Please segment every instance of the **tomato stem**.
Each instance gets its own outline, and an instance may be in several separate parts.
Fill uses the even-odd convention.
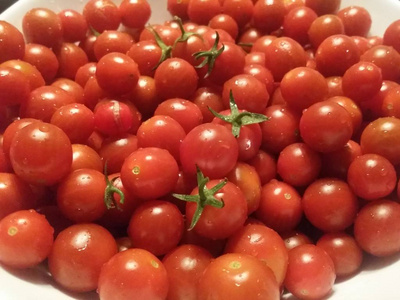
[[[174,47],[175,47],[177,43],[184,42],[185,42],[192,36],[196,36],[203,40],[202,36],[200,34],[193,32],[189,32],[185,31],[181,18],[177,17],[179,16],[174,16],[174,20],[178,25],[181,32],[181,36],[177,39],[175,40],[173,48]]]
[[[204,176],[199,167],[196,165],[197,174],[198,194],[194,195],[177,194],[173,194],[174,197],[180,200],[191,202],[196,202],[197,206],[191,222],[190,226],[187,230],[192,230],[196,225],[199,220],[206,205],[209,205],[218,208],[224,207],[224,203],[222,199],[220,200],[216,199],[214,195],[227,183],[227,179],[225,179],[210,189],[207,188],[206,185],[210,180],[209,178]]]
[[[222,120],[232,124],[232,134],[237,138],[240,134],[240,130],[242,126],[263,122],[269,120],[269,118],[262,114],[245,111],[240,112],[234,99],[232,90],[230,90],[230,97],[229,95],[230,101],[229,100],[230,107],[230,111],[231,111],[229,115],[223,115],[215,111],[210,107],[207,108],[213,113],[213,115]]]
[[[216,36],[215,41],[211,49],[207,51],[200,51],[193,54],[196,60],[200,60],[199,59],[204,57],[205,59],[198,65],[194,68],[201,68],[205,66],[206,65],[208,65],[208,69],[206,74],[203,78],[207,78],[211,73],[214,67],[216,58],[221,55],[225,48],[225,45],[223,45],[218,50],[219,39],[219,35],[217,31],[216,32]]]
[[[148,29],[154,36],[156,42],[159,47],[160,47],[161,51],[162,51],[161,56],[158,62],[152,69],[153,70],[157,69],[157,68],[162,62],[171,57],[171,53],[173,48],[174,47],[166,45],[160,36],[154,28],[150,25],[149,24]]]
[[[120,201],[118,201],[122,204],[124,204],[125,197],[123,192],[119,189],[113,185],[114,181],[118,178],[114,178],[110,181],[108,177],[107,170],[107,163],[106,161],[104,168],[104,170],[106,185],[104,196],[104,201],[107,209],[117,208],[118,210],[122,210],[120,206],[117,201],[114,197],[114,193],[117,193],[120,197]]]

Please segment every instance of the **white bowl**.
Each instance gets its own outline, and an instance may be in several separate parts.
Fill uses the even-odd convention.
[[[400,299],[400,291],[397,286],[400,276],[400,254],[394,257],[384,258],[371,258],[365,261],[362,271],[354,277],[335,284],[333,293],[328,300],[373,300],[380,299],[391,300]],[[13,270],[0,266],[0,300],[31,300],[38,299],[42,300],[97,299],[96,292],[82,295],[73,294],[60,290],[47,274],[45,268],[41,267],[30,270]],[[371,35],[382,35],[386,27],[393,21],[400,18],[400,2],[396,0],[342,0],[342,6],[357,5],[367,8],[371,14],[373,23],[371,31]],[[80,11],[87,1],[81,0],[20,0],[0,15],[0,19],[8,21],[21,29],[21,21],[25,13],[30,9],[36,7],[47,7],[56,11],[67,8],[72,8]],[[150,22],[154,23],[165,20],[170,17],[166,10],[166,0],[148,0],[154,10]],[[284,299],[295,299],[290,295],[285,295]],[[116,4],[121,1],[115,0]]]

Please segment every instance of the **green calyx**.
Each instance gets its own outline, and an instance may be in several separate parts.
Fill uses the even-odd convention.
[[[209,178],[204,176],[204,175],[201,171],[198,166],[196,166],[197,172],[197,181],[199,194],[195,195],[173,194],[174,197],[180,200],[191,202],[195,202],[197,205],[195,212],[188,230],[192,230],[196,225],[200,218],[205,207],[208,205],[218,208],[224,207],[224,203],[222,200],[218,200],[214,195],[227,183],[227,179],[222,181],[210,189],[205,186],[210,180]]]
[[[107,209],[111,209],[116,208],[120,210],[122,210],[118,202],[114,197],[114,193],[117,193],[120,197],[120,203],[123,204],[125,199],[124,193],[119,189],[113,185],[113,183],[118,177],[114,178],[111,182],[108,177],[107,170],[107,163],[105,163],[104,170],[106,185],[106,186],[104,194],[104,202],[106,206]]]
[[[240,134],[240,130],[242,126],[263,122],[268,120],[269,118],[262,114],[249,112],[247,111],[240,112],[234,99],[232,90],[230,90],[230,94],[229,99],[230,109],[231,113],[228,115],[223,115],[215,111],[210,107],[208,107],[211,112],[218,118],[224,121],[232,124],[232,134],[237,138]]]
[[[177,39],[175,40],[173,48],[174,46],[175,48],[176,44],[185,42],[192,36],[196,36],[203,40],[202,36],[200,34],[193,32],[189,32],[185,31],[181,18],[174,16],[173,20],[177,23],[181,32],[181,36]]]
[[[150,25],[147,28],[154,36],[157,44],[160,48],[162,52],[161,55],[161,56],[158,62],[152,69],[153,70],[157,69],[157,68],[162,62],[171,57],[171,53],[173,48],[174,47],[166,45],[160,36],[154,28]]]
[[[208,65],[208,69],[206,74],[203,78],[207,78],[211,73],[214,67],[216,58],[221,55],[225,48],[225,45],[223,45],[218,50],[219,39],[219,35],[217,31],[216,32],[216,36],[215,41],[211,49],[207,51],[203,51],[197,52],[193,54],[196,60],[198,60],[202,58],[204,58],[204,59],[200,64],[195,67],[197,68],[201,68],[205,66],[206,65]]]

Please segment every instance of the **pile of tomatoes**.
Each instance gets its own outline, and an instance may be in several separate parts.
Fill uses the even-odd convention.
[[[0,262],[7,267],[23,269],[44,265],[59,287],[69,292],[83,293],[96,291],[101,299],[219,299],[278,299],[288,291],[300,299],[320,299],[330,295],[336,280],[351,277],[359,271],[366,256],[389,256],[400,252],[400,193],[399,176],[400,154],[400,21],[393,22],[382,36],[368,36],[372,21],[368,10],[358,6],[340,8],[340,0],[169,0],[165,4],[173,17],[162,24],[148,24],[152,8],[146,0],[88,0],[81,12],[69,9],[57,12],[44,8],[34,8],[24,14],[21,31],[6,21],[0,21],[0,125],[2,134],[0,154]]]

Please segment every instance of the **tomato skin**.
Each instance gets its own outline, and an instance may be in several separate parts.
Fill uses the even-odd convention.
[[[261,185],[263,185],[267,183],[271,180],[276,177],[277,173],[276,168],[276,159],[273,155],[262,150],[259,150],[257,154],[253,158],[246,162],[248,163],[254,167],[259,177]]]
[[[384,157],[390,161],[394,165],[398,165],[400,162],[400,158],[398,154],[400,150],[400,119],[393,117],[382,117],[384,118],[379,118],[371,122],[366,126],[361,135],[360,144],[362,153],[373,153],[378,154]]]
[[[306,217],[314,226],[326,232],[337,232],[345,229],[352,225],[356,216],[359,206],[357,197],[348,184],[344,181],[333,178],[322,178],[315,181],[308,186],[305,191],[302,198],[302,206]]]
[[[105,213],[106,209],[104,202],[104,193],[106,186],[104,175],[99,171],[91,169],[79,169],[69,174],[58,186],[57,191],[57,204],[64,215],[69,219],[75,222],[91,222],[97,220]]]
[[[72,161],[72,146],[66,134],[60,129],[54,125],[42,122],[35,122],[20,129],[15,135],[11,143],[10,150],[10,159],[14,172],[22,179],[30,183],[49,186],[61,181],[62,178],[67,175],[71,167]]]
[[[12,173],[0,173],[0,220],[12,213],[17,211],[35,208],[37,202],[33,195],[30,185],[23,181],[16,175]]]
[[[63,32],[61,19],[59,17],[55,12],[49,9],[45,8],[34,8],[27,12],[24,16],[22,21],[22,25],[23,33],[27,42],[32,43],[36,43],[41,44],[48,47],[52,47],[56,45],[62,40]]]
[[[119,8],[120,13],[121,17],[121,23],[126,26],[130,28],[143,28],[149,20],[151,13],[151,7],[148,2],[149,1],[143,0],[135,1],[129,0],[125,0],[120,3]]]
[[[280,233],[292,230],[300,223],[303,213],[301,201],[301,197],[295,188],[288,184],[274,179],[271,180],[271,181],[262,186],[260,201],[260,204],[255,213],[256,217],[269,227]]]
[[[100,33],[106,30],[116,30],[119,26],[121,21],[121,17],[120,12],[118,8],[114,2],[110,0],[89,0],[85,5],[82,12],[83,16],[85,17],[88,24],[90,26],[95,30]]]
[[[184,228],[184,221],[183,216],[177,207],[173,204],[164,200],[148,200],[135,209],[132,215],[127,229],[128,235],[131,238],[133,247],[147,250],[157,256],[162,256],[176,247],[181,239]],[[157,235],[153,233],[157,231]]]
[[[397,81],[400,76],[400,68],[399,64],[400,60],[400,53],[396,51],[393,47],[385,45],[376,45],[363,53],[360,59],[361,61],[365,61],[373,63],[379,67],[382,72],[382,76],[383,80],[388,80]]]
[[[302,45],[305,45],[309,43],[309,36],[308,31],[310,27],[314,20],[318,17],[315,11],[305,6],[300,6],[292,9],[286,14],[283,23],[283,34],[297,41]]]
[[[238,158],[238,144],[232,133],[223,125],[211,123],[204,123],[191,130],[186,136],[182,142],[180,150],[180,161],[182,165],[182,170],[187,173],[192,175],[196,175],[196,164],[206,177],[210,177],[212,179],[224,177],[227,173],[233,169]]]
[[[98,61],[105,55],[112,52],[116,52],[126,54],[127,52],[132,46],[134,42],[133,37],[128,33],[116,30],[106,30],[98,36],[93,46],[93,51]]]
[[[99,225],[91,223],[74,224],[60,232],[55,241],[51,252],[48,258],[49,271],[56,282],[69,291],[80,292],[86,292],[94,290],[97,288],[99,276],[103,264],[110,260],[117,252],[117,245],[114,238],[109,231]]]
[[[258,224],[248,224],[236,232],[228,238],[224,251],[224,253],[240,253],[253,255],[265,263],[273,272],[279,285],[283,283],[288,265],[288,252],[284,242],[277,232],[267,226]]]
[[[188,16],[191,21],[196,23],[202,25],[208,24],[212,17],[220,13],[222,9],[221,5],[218,0],[192,0],[188,2],[187,12]]]
[[[161,300],[166,299],[168,291],[168,279],[167,272],[161,261],[155,256],[149,252],[142,249],[134,248],[120,252],[112,257],[109,261],[105,263],[101,270],[99,278],[97,291],[101,299],[128,300],[133,299]]]
[[[328,14],[326,15],[322,15],[315,19],[311,25],[310,25],[308,33],[310,42],[315,50],[320,44],[329,36],[337,34],[344,34],[344,27],[343,23],[340,18],[336,15],[332,14]]]
[[[162,262],[167,270],[169,282],[169,287],[167,300],[177,300],[181,299],[190,300],[197,300],[197,283],[203,272],[208,265],[212,261],[213,257],[210,252],[203,248],[192,244],[185,244],[177,247],[169,252],[163,257]]]
[[[400,250],[400,224],[398,221],[400,217],[400,204],[394,201],[382,199],[372,201],[363,207],[358,214],[354,224],[354,235],[357,242],[364,251],[375,256],[382,257],[389,256],[399,252]]]
[[[42,75],[45,81],[49,82],[54,79],[57,74],[59,63],[55,54],[51,49],[43,45],[31,43],[27,43],[25,46],[25,52],[23,60],[35,66],[39,71]]]
[[[356,242],[353,236],[347,234],[342,232],[332,233],[325,234],[317,241],[316,245],[326,251],[332,259],[334,263],[335,267],[335,272],[338,277],[343,277],[351,275],[358,271],[361,266],[363,259],[363,253],[360,247]]]
[[[228,181],[225,186],[220,189],[214,196],[217,200],[224,201],[224,205],[222,208],[218,208],[208,205],[206,205],[199,220],[193,230],[201,236],[215,240],[227,238],[243,226],[247,217],[247,203],[244,195],[238,186]],[[195,202],[187,202],[185,213],[188,223],[191,223],[197,206]],[[216,179],[214,180],[210,180],[205,186],[210,189],[222,181]],[[195,188],[191,194],[194,195],[198,194],[198,188]]]
[[[397,177],[395,168],[387,159],[380,155],[370,153],[372,154],[364,154],[354,159],[350,165],[348,171],[347,180],[352,189],[357,195],[365,200],[374,200],[388,196],[395,189],[397,182]]]
[[[62,25],[63,31],[63,40],[67,42],[78,42],[85,39],[88,29],[88,25],[84,16],[79,12],[75,10],[71,9],[65,9],[57,13],[59,17]]]
[[[0,67],[0,75],[2,79],[0,85],[0,105],[6,106],[9,105],[18,105],[28,100],[30,92],[30,87],[29,82],[25,75],[21,71],[8,67]]]
[[[153,147],[148,147],[144,148],[140,148],[130,154],[125,160],[121,168],[121,180],[126,189],[140,198],[147,199],[155,199],[165,195],[172,191],[178,179],[179,174],[179,170],[177,162],[167,150]]]
[[[255,2],[253,13],[253,17],[254,27],[261,31],[265,33],[270,33],[279,28],[283,24],[284,18],[286,11],[283,0],[273,0],[271,1],[264,0]]]
[[[366,8],[359,6],[353,5],[340,9],[337,13],[338,17],[342,19],[345,29],[346,35],[351,36],[359,36],[366,37],[370,30],[372,22],[370,14]]]
[[[329,255],[321,248],[314,245],[307,244],[305,245],[301,245],[289,251],[289,262],[285,280],[285,286],[292,294],[301,299],[320,299],[327,295],[331,292],[336,276],[333,262]]]
[[[229,299],[236,300],[243,299],[278,300],[280,296],[279,286],[271,270],[255,257],[246,254],[230,253],[218,257],[209,264],[200,278],[198,286],[198,300],[214,299]]]
[[[343,147],[350,139],[353,133],[353,126],[350,114],[347,110],[338,104],[329,100],[325,100],[312,105],[305,111],[300,119],[299,127],[301,136],[306,144],[315,150],[323,153],[335,151]]]
[[[314,244],[311,240],[307,235],[302,232],[298,230],[296,230],[287,232],[281,234],[282,239],[283,239],[288,250],[290,250],[300,245],[307,244]]]
[[[25,47],[26,47],[23,35],[15,26],[3,20],[0,23],[0,37],[1,41],[0,48],[0,63],[12,59],[22,59],[24,55]]]
[[[2,245],[0,248],[0,262],[1,262],[10,267],[23,269],[33,267],[45,260],[49,254],[53,245],[53,234],[54,230],[44,216],[33,210],[20,210],[12,213],[0,220],[0,244]]]
[[[86,145],[82,144],[72,144],[73,158],[71,168],[71,172],[78,169],[87,168],[96,170],[103,173],[103,163],[102,159],[98,153],[92,148]]]

